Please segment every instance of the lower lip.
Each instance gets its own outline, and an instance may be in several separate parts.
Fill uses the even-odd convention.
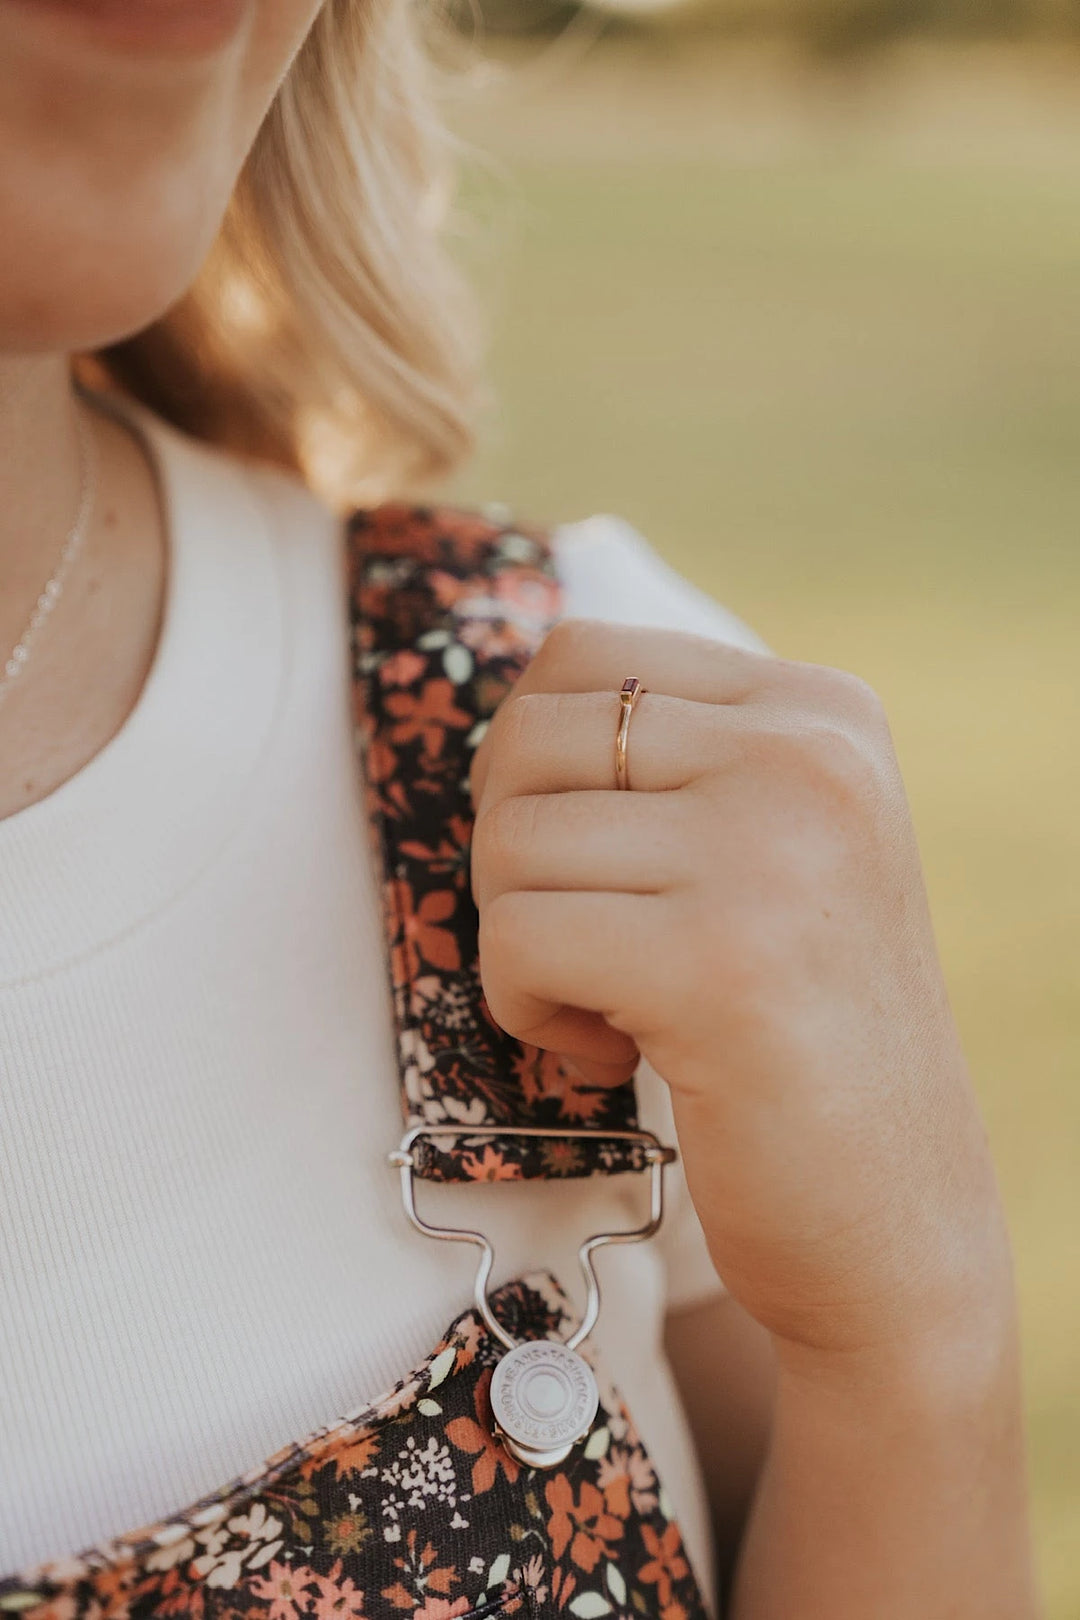
[[[135,51],[198,52],[213,50],[228,42],[238,31],[251,0],[20,0],[28,11],[60,20],[68,19],[88,37],[113,47]]]

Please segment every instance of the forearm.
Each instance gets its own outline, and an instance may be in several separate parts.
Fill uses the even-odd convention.
[[[1011,1309],[988,1332],[998,1339],[966,1350],[959,1342],[886,1362],[831,1364],[814,1355],[782,1358],[770,1448],[741,1552],[730,1615],[736,1620],[930,1620],[1031,1620],[1038,1614],[1028,1537],[1016,1335]]]

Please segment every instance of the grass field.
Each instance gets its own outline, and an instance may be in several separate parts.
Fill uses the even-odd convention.
[[[1037,1528],[1050,1620],[1080,1620],[1080,453],[1080,116],[1080,69],[1064,60],[922,55],[843,70],[796,68],[781,55],[710,56],[689,41],[550,58],[460,110],[465,130],[506,166],[473,189],[502,223],[469,249],[495,313],[494,370],[503,405],[464,493],[500,497],[541,518],[613,509],[633,519],[667,558],[750,620],[779,651],[857,669],[887,699],[925,855],[942,950],[996,1151],[1015,1235],[1024,1325]]]

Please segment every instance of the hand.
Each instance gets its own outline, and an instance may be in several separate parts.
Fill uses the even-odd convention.
[[[924,1337],[967,1333],[976,1343],[989,1313],[1011,1295],[1008,1257],[992,1170],[938,965],[914,837],[886,722],[876,697],[858,680],[825,668],[789,663],[681,634],[570,621],[555,629],[494,721],[475,759],[473,883],[480,914],[481,973],[492,1016],[515,1037],[561,1052],[599,1083],[625,1079],[642,1053],[670,1086],[689,1186],[718,1269],[737,1298],[783,1347],[799,1351],[895,1351]],[[613,791],[618,688],[630,673],[646,686],[628,733],[632,792]]]

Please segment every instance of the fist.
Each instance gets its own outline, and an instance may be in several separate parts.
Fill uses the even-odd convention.
[[[484,989],[493,1017],[515,1037],[560,1052],[597,1085],[624,1081],[643,1055],[669,1085],[687,1178],[716,1265],[729,1288],[781,1345],[835,1351],[896,1347],[960,1320],[977,1321],[981,1296],[1009,1271],[994,1179],[936,956],[915,841],[886,722],[877,699],[862,682],[833,670],[777,660],[683,634],[568,620],[554,630],[494,720],[475,758],[473,875]],[[644,685],[627,737],[631,791],[616,791],[615,744],[623,679],[633,673]]]

